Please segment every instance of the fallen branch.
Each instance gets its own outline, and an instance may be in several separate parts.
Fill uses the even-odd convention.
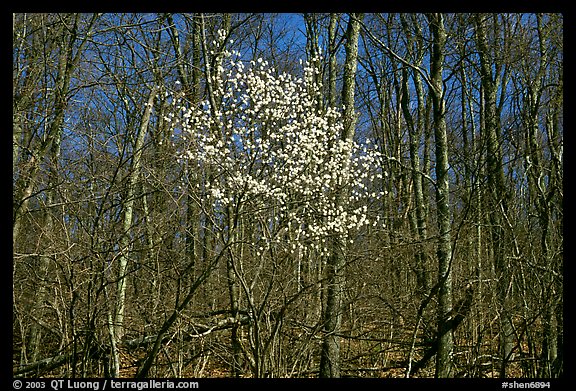
[[[13,377],[19,377],[25,375],[29,373],[34,373],[38,376],[40,372],[47,372],[57,368],[63,365],[71,359],[72,359],[74,355],[73,353],[69,353],[51,357],[44,359],[22,366],[13,372]],[[77,355],[80,356],[79,352]]]
[[[217,331],[231,328],[235,325],[245,325],[250,322],[250,318],[247,316],[241,316],[237,319],[231,317],[220,320],[213,324],[204,324],[195,322],[190,324],[190,330],[186,331],[183,340],[188,341],[205,336],[215,331]],[[119,346],[131,350],[148,346],[154,343],[158,337],[156,333],[155,335],[144,336],[137,338],[121,342]],[[167,335],[162,338],[162,343],[169,341],[171,337]]]

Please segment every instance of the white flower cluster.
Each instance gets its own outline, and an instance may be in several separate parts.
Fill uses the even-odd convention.
[[[321,112],[317,110],[317,93],[319,89],[307,75],[315,70],[308,65],[305,69],[305,78],[300,78],[284,73],[277,76],[266,60],[251,61],[248,66],[237,60],[238,54],[225,52],[224,63],[216,73],[217,83],[216,99],[218,107],[211,107],[207,100],[196,107],[186,108],[176,103],[178,111],[174,125],[175,132],[188,141],[179,158],[194,164],[201,170],[208,170],[213,180],[204,186],[205,195],[211,197],[216,208],[232,204],[236,210],[250,211],[267,217],[276,232],[286,231],[281,241],[291,251],[302,249],[313,249],[321,253],[328,253],[327,238],[334,234],[348,240],[351,232],[373,223],[368,220],[366,204],[361,202],[364,197],[378,198],[381,194],[369,190],[371,181],[381,177],[378,151],[369,144],[361,147],[355,143],[341,140],[342,120],[340,112],[335,108],[329,108]],[[263,254],[262,244],[254,243],[256,254]],[[262,238],[268,247],[274,239],[270,238]]]

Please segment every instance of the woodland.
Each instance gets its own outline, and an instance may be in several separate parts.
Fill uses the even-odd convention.
[[[14,377],[112,378],[557,378],[563,376],[563,14],[544,13],[14,13],[13,18],[13,110],[12,372]]]

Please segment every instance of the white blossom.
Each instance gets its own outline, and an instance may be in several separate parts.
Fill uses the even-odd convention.
[[[353,233],[368,225],[378,226],[379,219],[369,220],[367,204],[361,205],[362,198],[379,198],[383,193],[375,190],[372,182],[383,173],[377,170],[380,156],[370,139],[362,146],[340,138],[343,129],[342,108],[330,107],[321,112],[316,109],[321,89],[312,75],[319,71],[313,65],[318,58],[303,66],[304,78],[283,73],[277,76],[266,60],[259,58],[248,66],[239,59],[239,53],[231,53],[225,50],[223,63],[214,75],[220,106],[211,111],[210,102],[204,101],[194,108],[178,107],[176,117],[171,112],[166,118],[167,123],[171,121],[181,151],[178,156],[179,163],[191,162],[208,170],[214,179],[204,184],[205,195],[210,195],[214,208],[241,203],[244,211],[251,210],[263,219],[267,217],[276,229],[285,229],[290,239],[285,250],[291,252],[307,250],[326,255],[329,251],[327,238],[338,234],[349,243],[353,243]],[[266,246],[254,246],[253,252],[258,256],[264,255]],[[350,189],[342,193],[349,198],[343,202],[337,199],[338,189]],[[227,32],[220,29],[216,38],[222,42]]]

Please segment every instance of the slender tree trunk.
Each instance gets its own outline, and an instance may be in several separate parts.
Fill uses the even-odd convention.
[[[422,176],[420,173],[420,162],[418,148],[419,127],[417,128],[409,108],[408,75],[408,71],[405,67],[403,71],[402,90],[402,101],[401,99],[402,110],[408,127],[409,137],[409,147],[411,166],[411,177],[414,189],[415,209],[415,223],[413,229],[414,233],[419,241],[418,248],[415,254],[415,267],[418,289],[423,295],[427,292],[429,287],[429,280],[427,270],[427,257],[425,252],[423,243],[427,237],[427,227],[423,202]],[[420,95],[418,97],[419,111],[424,101]],[[419,80],[419,75],[415,73],[414,78]],[[422,93],[421,88],[417,89],[417,93]]]
[[[563,373],[563,291],[562,280],[553,275],[555,270],[559,276],[563,275],[563,239],[562,235],[563,231],[563,177],[562,150],[558,127],[561,122],[559,114],[562,110],[563,102],[562,86],[560,87],[555,97],[553,106],[550,110],[547,127],[549,147],[551,154],[551,173],[549,194],[550,198],[552,219],[559,220],[556,226],[551,226],[551,231],[557,232],[556,236],[558,241],[556,246],[559,251],[554,251],[550,256],[549,277],[551,284],[553,306],[550,311],[550,327],[549,338],[550,344],[556,344],[550,348],[553,353],[549,355],[551,361],[551,377],[561,377]]]
[[[336,83],[337,72],[336,43],[336,31],[338,19],[339,19],[338,14],[332,13],[330,15],[328,34],[329,38],[328,47],[328,106],[333,108],[336,104],[336,96],[337,92]]]
[[[321,60],[320,56],[319,39],[318,13],[305,13],[304,16],[306,31],[306,49],[308,60],[312,66],[319,70],[323,70],[320,64]],[[314,83],[316,85],[321,85],[323,76],[322,72],[313,73]],[[317,96],[317,109],[321,111],[324,104],[321,96]],[[320,89],[318,95],[322,94]]]
[[[341,373],[340,362],[340,341],[337,335],[340,331],[342,316],[342,290],[344,286],[345,244],[340,238],[334,238],[332,245],[332,251],[327,263],[327,299],[324,317],[324,334],[322,346],[319,377],[340,377]],[[351,142],[353,138],[356,124],[356,115],[354,109],[355,77],[357,65],[358,41],[362,14],[350,14],[349,19],[345,45],[346,55],[342,95],[342,102],[344,106],[344,127],[341,139],[345,141]],[[338,190],[336,197],[336,205],[342,205],[344,198],[343,190]],[[346,179],[346,172],[342,172],[342,176]]]
[[[503,217],[507,214],[507,206],[501,150],[498,135],[498,126],[496,101],[497,87],[495,75],[492,74],[492,64],[484,25],[487,15],[479,14],[475,16],[476,26],[476,36],[478,43],[481,67],[481,79],[483,94],[483,126],[482,130],[487,149],[486,159],[487,165],[488,186],[490,193],[489,216],[494,266],[498,283],[498,294],[500,318],[500,350],[501,358],[500,377],[506,377],[506,371],[507,363],[511,358],[514,343],[513,339],[514,333],[510,315],[511,309],[509,291],[511,276],[506,260],[506,254],[505,237]]]
[[[114,337],[117,346],[122,339],[124,334],[124,320],[126,304],[126,274],[128,265],[130,244],[131,240],[130,233],[133,217],[135,194],[139,175],[145,137],[146,136],[151,114],[154,99],[158,86],[154,86],[150,91],[133,150],[133,159],[130,168],[125,201],[122,228],[122,235],[119,240],[118,273],[116,304],[114,316]],[[119,373],[112,373],[112,377],[117,377]],[[113,368],[113,372],[119,371],[119,368]],[[117,351],[112,354],[118,354]]]
[[[239,314],[240,298],[240,288],[236,272],[238,266],[234,264],[235,260],[234,248],[236,240],[237,224],[233,215],[233,208],[229,206],[226,213],[228,224],[228,239],[227,237],[228,253],[226,266],[227,274],[227,281],[230,304],[231,314],[233,318],[237,318]],[[234,325],[231,329],[232,359],[232,373],[234,377],[241,377],[243,370],[243,362],[240,329],[239,325]]]
[[[431,60],[431,92],[433,103],[433,117],[434,125],[436,164],[435,168],[437,185],[436,190],[437,217],[439,233],[437,252],[438,260],[439,297],[438,308],[438,348],[436,364],[436,376],[442,378],[454,376],[452,361],[453,341],[452,332],[446,329],[447,316],[452,309],[452,263],[451,224],[450,194],[447,131],[445,115],[446,114],[443,83],[443,74],[444,52],[447,37],[442,14],[427,15],[430,25],[433,42]]]

